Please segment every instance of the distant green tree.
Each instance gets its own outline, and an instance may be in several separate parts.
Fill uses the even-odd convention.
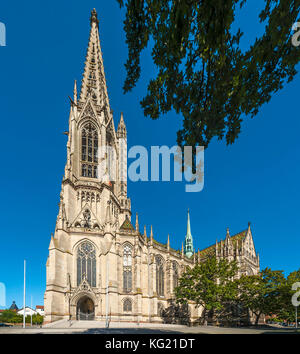
[[[216,257],[210,257],[204,262],[196,265],[192,269],[188,268],[179,280],[179,284],[175,291],[177,302],[182,304],[192,300],[199,306],[203,306],[204,310],[204,321],[207,321],[208,315],[209,313],[211,317],[217,318],[225,308],[226,304],[235,300],[236,296],[236,287],[232,279],[236,276],[238,268],[236,262],[223,259],[217,260]]]
[[[21,323],[23,319],[23,317],[22,316],[17,314],[15,311],[11,310],[6,310],[2,312],[0,318],[0,322],[5,323]]]
[[[296,292],[297,291],[292,289],[292,285],[297,282],[300,282],[300,269],[297,271],[292,272],[287,276],[285,284],[282,286],[281,291],[281,302],[282,306],[278,312],[277,316],[280,320],[284,320],[290,322],[294,322],[295,320],[295,307],[292,303],[292,297]],[[300,314],[298,314],[298,322],[300,319]],[[300,312],[300,307],[299,305],[298,312]],[[298,292],[300,289],[299,287]]]
[[[32,316],[32,324],[35,325],[39,325],[43,323],[43,316],[42,316],[39,314],[35,314],[33,315]],[[31,316],[27,315],[25,319],[26,323],[31,323]]]
[[[233,144],[241,130],[241,123],[245,116],[255,116],[262,105],[268,102],[274,93],[282,89],[286,83],[291,81],[297,73],[295,67],[300,59],[300,49],[292,45],[291,41],[293,33],[292,28],[299,15],[300,0],[265,0],[265,7],[257,16],[265,26],[265,32],[251,44],[248,50],[242,51],[240,41],[243,34],[240,29],[233,31],[233,24],[239,8],[244,6],[247,0],[167,0],[117,0],[121,7],[126,6],[126,15],[124,26],[129,53],[126,65],[127,75],[124,85],[124,92],[128,92],[135,86],[141,75],[140,55],[144,48],[151,45],[153,61],[158,70],[157,76],[149,82],[147,95],[141,102],[145,115],[155,119],[172,109],[184,116],[183,127],[177,134],[177,141],[180,146],[187,145],[194,146],[199,145],[207,147],[212,138],[225,139],[227,144]]]
[[[238,288],[238,302],[244,306],[242,307],[249,309],[256,316],[255,323],[257,325],[262,314],[267,315],[275,315],[279,313],[283,304],[283,291],[285,284],[285,278],[282,271],[274,271],[269,268],[266,268],[257,275],[244,275],[237,279],[236,281]]]

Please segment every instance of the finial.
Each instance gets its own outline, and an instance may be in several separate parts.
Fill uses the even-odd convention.
[[[75,79],[74,84],[74,103],[77,104],[77,82]]]
[[[250,220],[248,223],[248,228],[250,228],[251,224]]]
[[[144,225],[144,237],[147,238],[146,227],[146,225]]]
[[[170,245],[170,238],[168,233],[167,242],[167,248],[169,251]]]
[[[136,213],[136,231],[139,232],[139,228],[138,217],[138,213]]]
[[[94,8],[91,13],[90,21],[91,27],[94,22],[95,22],[98,28],[99,24],[99,21],[97,16],[97,12],[96,12],[95,8]]]
[[[229,229],[227,226],[226,236],[226,240],[228,240],[230,238],[230,234]]]
[[[150,238],[150,243],[152,246],[153,242],[153,231],[152,226],[151,224]]]

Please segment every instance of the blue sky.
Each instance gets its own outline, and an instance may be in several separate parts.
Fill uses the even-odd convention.
[[[89,32],[89,18],[91,9],[96,7],[100,21],[100,36],[111,107],[114,111],[115,126],[123,110],[128,132],[128,146],[137,145],[165,145],[172,146],[176,144],[176,132],[181,126],[181,118],[172,112],[156,121],[144,117],[139,102],[145,93],[147,81],[155,75],[148,50],[143,54],[142,63],[143,75],[137,86],[131,93],[123,95],[122,87],[125,77],[124,63],[127,57],[127,51],[122,23],[124,12],[120,10],[116,1],[54,1],[43,3],[33,0],[29,2],[18,1],[0,3],[0,22],[5,23],[7,32],[7,47],[0,47],[0,101],[2,166],[0,175],[1,191],[0,213],[2,217],[1,232],[0,282],[5,283],[7,291],[7,306],[15,299],[18,306],[22,307],[23,275],[23,259],[27,259],[27,305],[32,295],[34,305],[43,303],[46,277],[45,267],[51,234],[54,230],[58,208],[60,185],[63,174],[66,155],[66,136],[62,134],[67,129],[69,106],[68,95],[72,96],[74,79],[81,80]],[[190,208],[192,233],[196,249],[204,248],[225,237],[227,226],[232,234],[242,231],[250,220],[257,251],[260,255],[262,269],[267,266],[288,273],[299,268],[300,229],[299,214],[300,189],[299,138],[300,124],[298,102],[300,79],[299,73],[292,83],[276,94],[254,119],[247,118],[242,125],[242,132],[234,145],[227,147],[224,142],[214,141],[205,152],[205,186],[201,193],[185,193],[184,183],[150,182],[129,182],[128,193],[132,201],[132,213],[138,212],[141,230],[146,223],[148,232],[152,223],[155,239],[165,243],[169,232],[172,247],[179,249],[186,233],[186,209]],[[236,22],[244,32],[243,47],[263,30],[255,16],[257,7],[257,1],[240,14]]]

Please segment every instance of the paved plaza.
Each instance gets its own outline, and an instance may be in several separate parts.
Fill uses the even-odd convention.
[[[163,334],[161,335],[168,334],[294,334],[296,333],[300,334],[299,329],[297,333],[295,329],[290,329],[270,327],[262,328],[258,329],[254,328],[230,328],[210,326],[203,326],[191,327],[179,325],[154,324],[144,323],[139,324],[135,323],[117,322],[109,323],[109,328],[105,328],[105,321],[70,321],[62,320],[54,323],[48,324],[42,327],[28,328],[24,329],[20,327],[6,327],[0,328],[0,334],[83,334]]]

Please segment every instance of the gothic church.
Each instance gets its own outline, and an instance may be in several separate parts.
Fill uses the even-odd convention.
[[[126,178],[122,178],[119,166],[123,159],[122,144],[126,146],[127,133],[123,115],[121,115],[117,130],[115,130],[113,115],[109,102],[99,38],[97,13],[93,9],[90,20],[90,34],[80,94],[78,98],[76,83],[74,89],[74,97],[71,101],[67,149],[67,159],[61,188],[59,208],[54,235],[51,238],[46,266],[46,289],[44,297],[45,313],[45,323],[61,319],[85,320],[104,319],[109,316],[110,321],[162,322],[161,312],[174,298],[174,289],[177,285],[180,276],[187,266],[191,267],[211,255],[238,260],[240,274],[256,274],[259,270],[259,258],[255,250],[250,226],[238,234],[231,236],[228,229],[225,239],[201,251],[195,252],[191,233],[190,216],[188,211],[187,232],[181,251],[170,247],[169,236],[166,244],[161,244],[154,239],[152,229],[148,237],[145,228],[142,234],[139,229],[138,216],[133,227],[131,220],[131,202],[127,195],[127,187]],[[100,179],[98,175],[98,149],[102,146],[112,146],[116,152],[116,180]],[[191,321],[197,320],[201,315],[202,310],[191,303],[189,307]]]

